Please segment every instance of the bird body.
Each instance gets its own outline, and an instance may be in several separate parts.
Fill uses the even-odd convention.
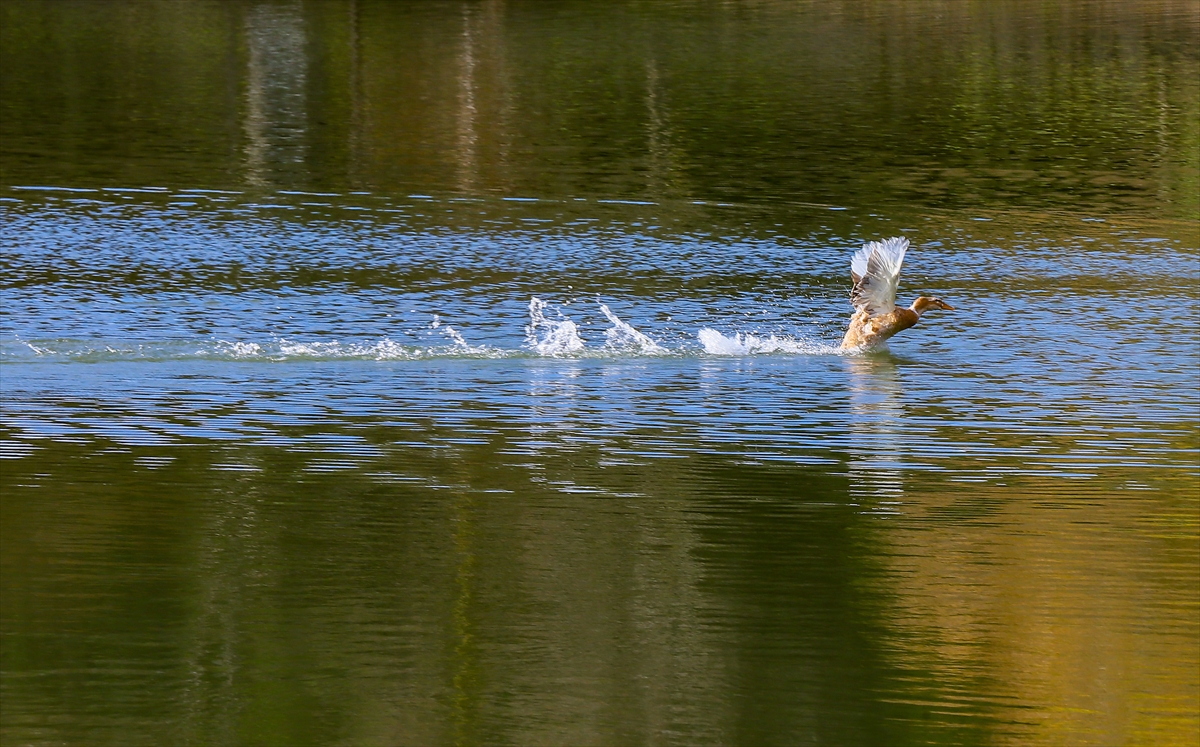
[[[901,267],[909,242],[903,236],[879,242],[870,242],[854,254],[851,261],[851,273],[854,284],[851,294],[851,300],[856,310],[851,319],[841,345],[842,350],[865,350],[877,346],[899,332],[917,324],[924,312],[933,309],[954,309],[936,297],[921,296],[908,308],[895,307],[895,299]]]
[[[913,326],[919,321],[919,315],[910,308],[896,308],[888,313],[874,316],[870,316],[866,310],[855,311],[841,345],[842,349],[868,349],[885,341],[897,333]]]

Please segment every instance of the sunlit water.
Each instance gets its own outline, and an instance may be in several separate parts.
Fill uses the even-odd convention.
[[[1041,19],[1020,3],[957,18],[1001,49],[995,68],[972,62],[983,114],[948,103],[950,78],[896,84],[926,90],[914,161],[873,162],[896,143],[836,127],[787,156],[770,107],[824,100],[818,120],[845,123],[874,103],[874,46],[827,51],[819,41],[909,23],[945,39],[946,56],[978,48],[953,31],[957,5],[850,5],[845,16],[791,4],[551,6],[428,4],[112,4],[114,16],[97,17],[95,4],[5,3],[7,132],[0,206],[3,248],[0,740],[7,744],[989,744],[1195,744],[1200,718],[1200,246],[1195,219],[1196,29],[1176,5],[1079,3],[1069,19]],[[934,292],[954,305],[865,356],[837,350],[848,317],[849,255],[865,241],[899,234],[910,238],[900,297]],[[148,53],[176,28],[145,10],[182,7],[209,36],[182,36],[172,61],[232,34],[224,61],[191,64],[213,86],[190,92],[169,66],[135,62],[144,75],[101,85],[120,50],[96,51],[80,28],[127,19],[121,45]],[[1009,89],[1039,82],[1058,114],[1008,139],[1029,150],[1034,177],[1000,173],[1013,155],[987,149],[996,117],[1035,117]],[[57,77],[92,85],[84,119],[21,119]],[[1025,47],[1036,24],[1049,34],[1116,44],[1116,59]],[[154,126],[107,101],[103,93],[184,114]],[[428,67],[406,79],[392,57],[423,43]],[[55,40],[60,60],[16,45],[33,27]],[[976,149],[961,157],[950,134],[976,113]],[[412,109],[389,98],[396,86],[444,98]],[[169,150],[156,137],[178,120],[200,128]],[[112,161],[92,142],[98,132],[130,134]],[[1057,136],[1089,149],[1087,160],[1044,147]],[[828,76],[797,94],[794,64]],[[556,78],[554,62],[608,72]],[[1111,116],[1090,108],[1094,90],[1108,91]],[[747,66],[777,76],[733,86]],[[896,53],[922,59],[920,32]],[[720,144],[701,125],[707,112],[727,136]],[[1083,92],[1058,90],[1055,75],[1067,75]],[[702,37],[710,55],[677,46]]]

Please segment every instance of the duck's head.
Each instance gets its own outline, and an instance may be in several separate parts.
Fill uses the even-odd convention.
[[[919,315],[931,309],[944,310],[953,310],[955,308],[938,298],[927,296],[920,296],[912,304],[911,309]]]

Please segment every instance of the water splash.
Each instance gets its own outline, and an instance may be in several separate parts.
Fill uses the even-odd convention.
[[[273,363],[290,361],[341,360],[409,361],[437,358],[474,358],[553,357],[618,358],[632,356],[685,356],[700,355],[743,356],[773,354],[837,354],[837,348],[812,339],[773,335],[762,337],[749,333],[723,334],[707,327],[698,332],[699,345],[687,341],[667,347],[618,317],[605,303],[596,302],[611,326],[604,330],[605,343],[588,348],[576,324],[557,307],[535,297],[529,302],[529,322],[524,328],[524,344],[517,346],[472,345],[460,330],[436,317],[422,324],[423,329],[407,333],[426,339],[401,343],[389,338],[338,340],[299,340],[277,336],[264,339],[217,339],[103,340],[62,338],[27,340],[17,336],[0,342],[0,361],[7,363],[93,363],[123,361],[218,360]]]
[[[500,352],[487,346],[473,346],[469,344],[458,330],[449,325],[444,325],[440,330],[443,335],[452,341],[451,351],[461,355],[494,357],[494,354]]]
[[[756,355],[776,353],[795,354],[828,354],[837,352],[836,348],[826,344],[817,343],[785,336],[781,337],[774,335],[764,338],[748,333],[736,333],[732,336],[726,336],[715,330],[703,327],[698,334],[698,338],[706,353],[713,355],[734,356]]]
[[[547,318],[545,314],[547,303],[533,296],[529,302],[530,324],[526,326],[526,344],[538,354],[547,357],[560,357],[580,352],[585,348],[584,342],[579,335],[577,326],[572,320],[564,316],[560,310],[556,309],[557,319]]]
[[[669,350],[659,345],[646,335],[620,319],[612,312],[606,304],[600,303],[600,309],[614,326],[606,331],[606,347],[618,351],[629,351],[649,355],[661,355],[670,354]]]

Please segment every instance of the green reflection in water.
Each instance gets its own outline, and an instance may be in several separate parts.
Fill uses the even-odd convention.
[[[1192,3],[1034,2],[640,3],[389,2],[255,3],[137,1],[106,3],[11,0],[0,9],[4,71],[1,167],[10,183],[94,184],[487,192],[524,196],[579,196],[797,202],[871,208],[897,203],[958,208],[1022,207],[1196,218],[1200,213],[1200,46]]]
[[[455,578],[457,593],[453,611],[455,668],[453,679],[455,735],[455,745],[464,745],[482,743],[477,731],[477,717],[475,703],[479,696],[478,652],[471,618],[472,606],[472,587],[475,580],[476,560],[472,545],[472,501],[470,495],[462,492],[455,500],[454,519],[455,547],[460,559]]]

